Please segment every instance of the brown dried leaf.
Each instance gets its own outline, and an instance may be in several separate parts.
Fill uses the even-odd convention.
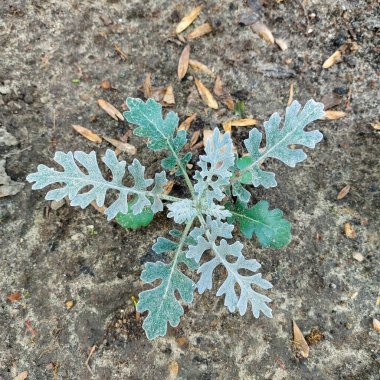
[[[179,371],[179,365],[177,361],[174,361],[170,363],[169,368],[169,374],[167,378],[167,380],[172,380],[176,379]]]
[[[189,143],[190,148],[194,146],[197,142],[200,136],[200,131],[198,130],[199,131],[195,131],[191,137]]]
[[[264,40],[270,44],[274,44],[274,38],[272,33],[268,27],[264,24],[260,22],[257,22],[253,24],[252,23],[251,27],[253,31],[257,34]]]
[[[135,155],[137,152],[136,147],[128,143],[124,142],[105,136],[103,136],[104,140],[105,140],[114,146],[121,151],[131,155]]]
[[[376,123],[371,123],[371,126],[376,130],[380,130],[380,122],[374,122]]]
[[[24,371],[22,372],[12,379],[15,380],[25,380],[28,376],[28,371]]]
[[[373,320],[373,327],[376,332],[380,333],[380,321],[375,318]]]
[[[174,183],[174,181],[173,180],[169,180],[163,187],[163,194],[164,194],[168,195],[171,191],[173,187]]]
[[[283,38],[279,38],[277,39],[276,37],[275,42],[278,45],[282,51],[286,51],[288,49],[288,45],[286,41],[287,40],[281,39]]]
[[[191,124],[195,119],[197,116],[197,114],[195,112],[194,114],[188,117],[179,125],[178,130],[188,130]]]
[[[223,96],[224,92],[223,85],[220,76],[216,76],[214,87],[213,92],[214,90],[215,95],[219,96]]]
[[[13,302],[18,301],[21,297],[21,293],[22,292],[18,291],[17,292],[10,294],[7,296],[7,300],[11,302]]]
[[[228,95],[227,95],[221,99],[222,103],[231,111],[233,111],[235,107],[233,99]]]
[[[336,92],[331,92],[333,93],[328,93],[324,95],[321,102],[324,104],[324,109],[327,110],[338,105],[342,102],[343,96],[335,93]]]
[[[293,341],[296,349],[299,354],[304,358],[308,358],[309,354],[309,347],[301,331],[295,321],[293,319]]]
[[[175,100],[174,95],[173,88],[170,84],[166,89],[166,90],[165,94],[163,98],[163,102],[167,105],[171,105],[175,104]]]
[[[212,70],[202,63],[198,61],[190,59],[189,62],[190,65],[193,70],[200,72],[202,72],[212,77],[213,78],[215,78],[215,74],[212,71]]]
[[[349,193],[350,189],[350,185],[346,185],[348,186],[343,187],[340,191],[337,196],[337,200],[340,200],[344,198]]]
[[[178,79],[181,80],[184,78],[187,72],[189,64],[190,50],[190,45],[186,45],[183,50],[180,57],[178,64],[177,75],[178,75]]]
[[[185,30],[188,26],[189,27],[198,16],[202,10],[203,6],[201,5],[200,5],[190,11],[188,14],[183,17],[176,27],[176,33],[178,34]]]
[[[201,81],[195,78],[195,83],[199,93],[202,99],[206,105],[213,109],[218,109],[218,104],[214,98],[209,90],[205,87]]]
[[[102,99],[99,99],[97,102],[100,107],[114,119],[116,120],[121,119],[119,120],[124,121],[124,119],[121,113],[112,105],[106,101]]]
[[[109,80],[102,80],[102,83],[101,81],[100,87],[104,90],[110,90],[111,88],[111,84]]]
[[[223,124],[223,129],[227,132],[231,132],[233,125],[234,127],[253,126],[255,125],[259,122],[255,119],[250,118],[246,118],[244,119],[230,120],[224,123]]]
[[[344,233],[347,238],[351,239],[355,239],[357,237],[357,233],[356,232],[353,228],[351,224],[349,222],[345,222],[347,223],[344,223]]]
[[[145,99],[147,99],[151,97],[152,95],[152,90],[151,77],[151,73],[148,73],[146,76],[142,85],[142,88]]]
[[[192,31],[192,32],[188,34],[187,38],[188,40],[192,40],[196,38],[198,38],[209,33],[213,31],[212,26],[208,23],[204,23]]]
[[[167,89],[163,87],[159,87],[161,88],[156,88],[152,89],[151,98],[152,98],[158,102],[162,103],[163,101],[163,99],[166,93]]]
[[[346,116],[347,114],[346,112],[342,111],[336,111],[326,110],[324,116],[320,119],[323,120],[337,120],[342,118]]]
[[[327,69],[334,65],[336,62],[340,61],[340,60],[342,56],[342,51],[339,49],[333,53],[329,58],[325,60],[322,67],[325,69]]]
[[[294,93],[294,82],[291,82],[289,90],[289,94],[288,101],[287,105],[290,106],[293,101]]]
[[[72,128],[88,140],[98,144],[102,142],[102,138],[101,137],[90,130],[86,128],[79,125],[72,125]]]

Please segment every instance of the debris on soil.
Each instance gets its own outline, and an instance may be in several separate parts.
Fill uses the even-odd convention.
[[[14,136],[9,133],[3,128],[1,128],[0,131],[0,146],[13,146],[18,144],[17,140]]]
[[[354,252],[352,255],[352,256],[356,261],[360,262],[364,261],[364,256],[360,253],[358,252]]]
[[[199,72],[204,73],[212,77],[213,78],[215,78],[215,75],[211,69],[210,69],[204,64],[196,60],[190,59],[189,62],[190,65],[193,70]]]
[[[337,200],[340,200],[346,197],[350,190],[350,185],[346,185],[346,186],[342,188],[339,192],[337,196]]]
[[[323,96],[322,101],[321,101],[324,105],[324,107],[325,111],[338,105],[342,102],[343,96],[336,93],[337,92],[332,92]]]
[[[100,86],[103,90],[110,90],[111,88],[111,84],[109,80],[102,80]]]
[[[183,130],[187,131],[190,127],[191,123],[194,121],[197,116],[197,114],[195,113],[188,117],[179,125],[178,130]]]
[[[88,129],[79,125],[72,125],[72,128],[77,132],[90,141],[98,144],[102,142],[102,138],[100,136]]]
[[[309,346],[302,333],[295,321],[293,319],[293,341],[296,352],[298,354],[304,358],[308,358],[309,356]]]
[[[214,90],[215,95],[220,98],[221,102],[231,111],[234,110],[235,106],[234,101],[231,96],[229,92],[224,89],[220,76],[216,76],[214,87],[213,92]]]
[[[279,46],[282,51],[286,51],[288,49],[288,45],[286,41],[287,40],[285,40],[281,38],[276,38],[275,41],[275,43]]]
[[[75,301],[72,299],[67,300],[65,302],[65,306],[67,310],[71,310],[74,306],[75,305]]]
[[[174,185],[174,181],[173,180],[169,180],[163,187],[163,194],[169,195],[168,194],[171,192]]]
[[[326,110],[324,116],[320,119],[323,120],[337,120],[342,118],[346,116],[347,114],[346,112],[342,111],[336,111]]]
[[[229,120],[224,123],[223,124],[223,128],[225,132],[230,132],[231,134],[232,127],[236,127],[253,126],[257,124],[258,122],[256,119],[248,118],[245,119]]]
[[[305,336],[305,339],[308,345],[310,346],[314,344],[318,343],[324,339],[325,337],[323,333],[317,329],[315,328],[313,328],[310,333]]]
[[[293,101],[294,93],[294,82],[291,82],[289,90],[289,95],[287,105],[290,106]]]
[[[189,27],[193,22],[199,15],[202,10],[203,6],[201,5],[193,9],[186,15],[183,17],[176,27],[176,33],[179,34]]]
[[[341,62],[343,56],[347,50],[349,45],[349,43],[345,43],[328,58],[324,62],[322,67],[325,69],[327,69],[339,62]]]
[[[149,74],[146,74],[144,81],[142,85],[142,91],[145,99],[147,99],[151,97],[152,95],[152,90],[151,77],[151,73],[147,73]]]
[[[344,224],[344,233],[347,238],[351,239],[355,239],[357,237],[357,233],[356,232],[353,228],[351,224],[352,223],[347,222],[345,223]]]
[[[373,327],[376,332],[380,333],[380,321],[375,318],[373,318]]]
[[[7,297],[7,300],[10,302],[14,302],[20,300],[21,296],[21,293],[22,292],[18,291],[17,292],[9,294]]]
[[[257,22],[251,25],[251,29],[260,37],[268,43],[270,44],[274,44],[275,40],[274,41],[274,37],[270,29],[264,24],[260,22]]]
[[[55,200],[51,201],[50,206],[50,208],[54,211],[55,211],[64,206],[66,202],[65,199],[62,199],[58,201]]]
[[[104,141],[105,140],[114,146],[122,152],[126,153],[130,155],[134,155],[138,152],[137,151],[136,147],[128,143],[123,142],[106,136],[103,136]]]
[[[4,159],[0,160],[0,198],[16,195],[18,193],[24,188],[25,184],[23,183],[17,182],[12,180],[7,174],[5,170],[5,165],[6,161],[7,160]]]
[[[28,371],[24,371],[22,372],[12,379],[15,380],[25,380],[28,376]]]
[[[218,104],[214,97],[212,95],[210,91],[205,87],[201,81],[196,78],[195,79],[195,83],[198,91],[204,103],[213,109],[218,109]]]
[[[97,102],[100,107],[108,114],[114,119],[124,121],[124,119],[121,113],[112,105],[103,99],[99,99]]]
[[[173,88],[170,84],[166,89],[163,99],[163,101],[164,105],[168,105],[168,106],[176,104],[175,103],[175,101]]]
[[[169,366],[169,374],[167,378],[167,380],[172,380],[176,379],[179,371],[179,365],[177,361],[172,361]]]
[[[376,130],[380,130],[380,122],[374,122],[376,123],[371,123],[372,128],[374,128]]]
[[[128,60],[127,59],[127,54],[122,50],[118,44],[115,44],[114,47],[115,50],[124,61]]]
[[[207,34],[212,32],[213,30],[212,26],[208,23],[205,23],[199,26],[187,35],[187,40],[192,40],[203,36]]]
[[[190,50],[190,45],[187,44],[184,48],[180,56],[180,59],[179,59],[177,72],[178,78],[180,81],[184,78],[187,72],[189,64]]]

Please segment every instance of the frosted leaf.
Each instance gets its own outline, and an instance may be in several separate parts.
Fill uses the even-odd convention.
[[[204,194],[209,204],[212,204],[214,198],[220,201],[225,197],[223,188],[229,184],[229,179],[232,175],[230,170],[233,166],[235,157],[232,151],[232,141],[228,132],[221,136],[218,128],[215,128],[213,132],[212,138],[207,141],[205,151],[207,155],[200,155],[198,165],[201,169],[200,171],[196,171],[194,178],[197,182],[194,187],[194,188],[197,193],[199,198],[203,198]]]
[[[249,134],[249,138],[243,141],[250,155],[240,158],[237,162],[237,166],[240,171],[239,182],[246,184],[251,183],[255,186],[274,187],[277,185],[274,173],[265,171],[260,168],[260,164],[267,158],[275,158],[280,160],[289,166],[294,167],[297,163],[302,161],[307,157],[305,152],[301,149],[291,149],[289,145],[302,145],[310,148],[314,148],[316,144],[322,140],[323,136],[319,131],[305,131],[304,128],[310,123],[321,118],[324,114],[322,103],[318,103],[313,100],[309,100],[301,111],[301,105],[295,100],[286,110],[284,126],[280,129],[281,118],[278,113],[274,113],[264,125],[266,137],[266,143],[265,148],[260,149],[262,138],[262,133],[257,129],[252,129]]]
[[[214,203],[208,204],[206,200],[205,199],[201,207],[201,210],[203,214],[210,216],[216,219],[226,219],[226,218],[231,216],[231,215],[230,211],[225,208],[224,206],[220,205]]]
[[[153,180],[144,178],[145,169],[136,158],[130,166],[128,166],[128,170],[135,180],[135,185],[132,187],[125,187],[122,182],[125,171],[126,162],[118,160],[113,150],[107,150],[103,160],[107,167],[111,170],[112,176],[112,181],[105,180],[98,166],[95,151],[88,154],[80,151],[64,153],[65,152],[56,152],[54,159],[57,163],[63,167],[64,171],[58,171],[43,165],[39,165],[36,172],[28,175],[26,179],[30,182],[35,182],[32,187],[34,189],[40,189],[52,184],[59,183],[64,183],[63,187],[49,191],[46,196],[46,200],[60,200],[67,196],[69,197],[72,206],[79,206],[83,208],[87,207],[91,202],[95,201],[100,208],[104,205],[106,194],[108,190],[115,190],[119,193],[115,201],[110,204],[105,210],[108,220],[112,219],[119,213],[128,214],[128,195],[132,194],[136,196],[136,201],[133,205],[133,212],[135,215],[141,213],[145,206],[151,207],[151,198],[155,199],[158,195],[159,188],[162,188],[165,174],[160,172],[158,179],[159,184],[154,187],[154,194],[146,189],[153,183]],[[78,166],[77,162],[86,169],[86,173]],[[155,207],[152,211],[157,212],[159,207]]]
[[[162,106],[153,99],[148,99],[145,103],[141,99],[127,98],[126,103],[129,109],[128,111],[124,112],[124,116],[128,122],[138,126],[133,132],[135,135],[148,138],[147,147],[154,151],[167,150],[170,156],[161,161],[162,167],[167,170],[171,170],[180,163],[184,168],[191,158],[191,153],[189,152],[185,155],[179,157],[179,153],[187,142],[186,131],[182,130],[176,132],[179,120],[178,115],[171,111],[167,113],[165,120],[162,115]]]
[[[197,215],[197,211],[194,207],[193,202],[190,200],[186,199],[184,200],[178,201],[167,205],[167,206],[170,211],[167,216],[170,218],[173,218],[175,222],[181,224],[188,221],[192,220]]]

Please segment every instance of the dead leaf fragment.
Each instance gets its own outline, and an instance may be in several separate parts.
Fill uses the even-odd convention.
[[[10,294],[7,296],[7,300],[11,302],[13,302],[18,301],[21,297],[21,293],[22,292],[18,291],[17,292]]]
[[[126,61],[127,59],[127,55],[121,48],[118,44],[115,44],[114,47],[115,51],[119,54],[122,59]]]
[[[350,190],[350,185],[346,185],[346,186],[342,188],[339,192],[337,196],[337,200],[340,200],[346,197]]]
[[[176,33],[178,34],[180,33],[190,26],[193,22],[198,16],[202,10],[203,6],[201,5],[193,9],[186,15],[185,15],[177,25],[176,28]]]
[[[169,180],[163,187],[163,194],[164,194],[168,195],[171,191],[173,187],[174,183],[174,181],[173,180]]]
[[[28,376],[28,371],[24,371],[22,372],[12,379],[15,380],[25,380]]]
[[[97,102],[100,107],[114,119],[116,120],[121,119],[119,120],[124,121],[124,119],[121,113],[112,105],[103,99],[99,99]]]
[[[187,72],[189,64],[190,50],[190,45],[186,45],[183,50],[180,57],[178,64],[177,74],[180,81],[184,78]]]
[[[175,104],[175,100],[174,95],[173,88],[170,84],[166,89],[166,90],[165,94],[163,98],[163,102],[167,105],[173,105]]]
[[[293,341],[296,349],[299,354],[304,358],[308,358],[309,354],[309,346],[306,341],[301,331],[295,321],[293,319]]]
[[[342,56],[342,51],[339,49],[333,53],[329,58],[325,60],[322,67],[325,69],[327,69],[329,68],[339,61],[341,61],[340,60]]]
[[[257,22],[253,24],[252,23],[251,27],[253,31],[257,34],[264,40],[270,44],[274,44],[274,37],[272,33],[268,27],[264,24],[260,22]]]
[[[288,49],[288,45],[286,41],[284,39],[280,38],[276,38],[275,41],[275,43],[279,46],[282,51],[286,51]]]
[[[215,74],[213,73],[211,69],[210,69],[204,64],[196,60],[194,60],[190,59],[189,62],[190,65],[193,70],[204,73],[212,77],[213,78],[215,78]]]
[[[209,90],[205,87],[201,81],[195,78],[195,83],[199,93],[202,99],[206,105],[213,109],[218,109],[218,104],[214,98]]]
[[[188,343],[188,339],[184,336],[180,336],[182,337],[178,337],[176,340],[176,343],[181,347],[187,344]]]
[[[168,380],[172,380],[176,379],[179,371],[179,365],[177,361],[174,361],[170,363],[169,368],[169,374],[167,378]]]
[[[195,131],[191,137],[189,143],[190,148],[194,146],[197,142],[200,136],[200,131],[198,130],[199,131]]]
[[[178,130],[183,130],[187,131],[189,128],[191,124],[195,119],[197,116],[197,114],[195,112],[194,114],[188,117],[179,125]]]
[[[346,222],[344,225],[344,233],[347,238],[354,239],[357,237],[356,231],[353,228],[351,224],[352,223]]]
[[[215,95],[219,97],[221,101],[229,110],[233,111],[235,107],[234,101],[228,91],[226,91],[223,87],[223,85],[220,77],[218,76],[217,75],[215,82],[213,92],[214,90]]]
[[[102,138],[101,137],[90,130],[86,128],[79,125],[72,125],[72,128],[77,132],[90,141],[91,141],[98,144],[102,142]]]
[[[255,119],[250,118],[246,118],[244,119],[230,120],[224,123],[223,124],[223,129],[227,132],[231,132],[232,128],[232,127],[236,127],[253,126],[257,124],[259,122]]]
[[[106,136],[103,136],[104,141],[105,140],[114,146],[121,151],[131,155],[135,155],[137,152],[137,151],[136,147],[128,143],[123,142]]]
[[[320,119],[323,120],[335,120],[340,119],[346,116],[347,114],[346,112],[342,111],[335,111],[327,110],[326,112],[325,110],[324,116]]]
[[[289,90],[289,94],[288,101],[287,105],[290,106],[293,101],[294,93],[294,82],[291,82]]]
[[[213,90],[216,96],[222,96],[224,94],[223,85],[220,76],[217,76],[215,80],[214,88]]]
[[[373,327],[376,332],[380,333],[380,321],[375,318],[373,320]]]
[[[374,128],[376,130],[380,130],[380,122],[374,122],[376,123],[371,123],[372,128]]]
[[[187,38],[188,40],[192,40],[198,38],[207,34],[213,31],[212,26],[208,23],[204,23],[195,29],[190,33],[188,34]]]
[[[142,85],[142,89],[145,99],[147,99],[151,97],[152,95],[152,90],[151,77],[151,73],[148,73],[146,76]]]

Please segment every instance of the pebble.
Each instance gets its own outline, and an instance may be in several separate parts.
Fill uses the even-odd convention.
[[[10,87],[8,86],[3,85],[5,86],[0,86],[0,94],[5,95],[10,93],[11,91]]]
[[[354,254],[352,255],[355,260],[359,262],[362,262],[364,260],[364,256],[360,253],[358,252],[354,252],[356,253],[352,253]]]

